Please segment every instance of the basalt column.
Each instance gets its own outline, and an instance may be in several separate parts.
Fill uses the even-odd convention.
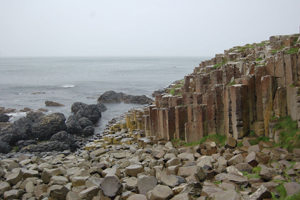
[[[185,123],[187,123],[187,107],[185,106],[176,106],[175,109],[175,121],[176,135],[176,139],[186,140],[185,139]]]

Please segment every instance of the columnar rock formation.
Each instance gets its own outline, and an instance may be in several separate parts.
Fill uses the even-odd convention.
[[[212,134],[219,134],[237,139],[241,139],[252,131],[258,136],[266,136],[273,140],[274,136],[274,125],[271,119],[275,117],[279,118],[289,115],[294,120],[299,121],[300,117],[299,106],[300,97],[298,97],[300,85],[300,54],[299,50],[300,44],[299,34],[285,36],[272,36],[269,41],[264,41],[258,44],[248,44],[242,47],[240,46],[224,51],[224,54],[217,54],[214,58],[202,62],[195,68],[193,73],[185,76],[181,86],[174,86],[172,93],[168,88],[165,94],[156,95],[155,104],[138,112],[128,113],[126,119],[126,123],[131,130],[143,128],[147,136],[159,136],[167,140],[180,139],[190,142],[197,141],[203,137]],[[173,95],[168,93],[178,94],[180,95]]]

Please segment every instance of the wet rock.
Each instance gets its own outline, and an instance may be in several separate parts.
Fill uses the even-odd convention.
[[[62,104],[57,102],[51,101],[47,101],[49,100],[45,101],[45,105],[48,106],[55,107],[66,106]]]
[[[67,130],[68,133],[77,135],[81,135],[82,131],[82,128],[77,120],[74,115],[70,115],[72,116],[69,116],[66,122]]]
[[[83,117],[79,119],[78,122],[80,125],[82,129],[89,126],[93,126],[93,124],[88,118],[84,117]]]
[[[39,118],[45,115],[45,114],[41,112],[36,111],[34,112],[29,112],[26,114],[26,118],[30,119],[33,123],[34,122]]]
[[[113,91],[107,91],[101,95],[98,99],[97,101],[99,102],[106,103],[116,103],[120,102],[138,104],[148,104],[153,102],[153,100],[149,98],[144,95],[139,96],[129,95],[125,94],[121,92],[118,93]]]
[[[38,138],[40,140],[48,140],[52,137],[51,136],[58,132],[66,130],[67,128],[65,124],[65,116],[61,113],[54,113],[49,115],[43,116],[41,117],[34,122],[32,126],[32,134],[34,138]]]
[[[0,122],[8,122],[10,118],[10,116],[5,114],[0,114]]]
[[[94,131],[95,131],[94,127],[90,126],[86,126],[88,127],[83,128],[82,133],[84,137],[88,137],[94,135]]]
[[[99,102],[96,104],[99,111],[99,112],[103,112],[107,110],[107,107],[105,106],[106,105],[100,102]]]
[[[0,141],[0,153],[4,153],[5,154],[10,152],[12,148],[10,145],[5,142]]]
[[[71,106],[71,110],[75,115],[75,116],[78,120],[83,117],[85,117],[89,119],[93,124],[97,123],[98,121],[101,117],[101,113],[98,109],[97,105],[93,104],[90,104],[90,105],[80,102],[76,102]]]
[[[71,151],[75,151],[78,147],[76,144],[76,141],[73,136],[69,134],[65,131],[60,131],[62,132],[59,132],[53,135],[50,139],[50,141],[57,141],[65,143],[69,145]]]
[[[29,152],[45,152],[60,151],[69,150],[70,148],[71,147],[67,144],[63,142],[53,141],[45,143],[43,143],[37,144],[39,145],[34,145],[23,148],[19,151],[22,153]]]

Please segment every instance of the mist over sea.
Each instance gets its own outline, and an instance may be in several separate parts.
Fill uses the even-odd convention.
[[[165,87],[176,80],[182,79],[184,76],[193,72],[194,67],[198,66],[201,61],[210,58],[206,57],[82,57],[22,58],[6,58],[0,57],[0,107],[11,108],[19,110],[28,107],[32,109],[45,108],[50,111],[47,113],[59,112],[64,113],[67,118],[71,113],[71,105],[75,102],[83,102],[89,104],[96,104],[99,96],[106,91],[111,90],[133,95],[146,95],[150,97],[154,90],[161,89]],[[98,131],[102,131],[107,122],[114,117],[119,116],[128,110],[134,107],[143,107],[143,105],[118,103],[119,104],[105,104],[109,110],[102,113]],[[44,102],[47,100],[63,103],[65,107],[46,107]],[[14,120],[26,114],[24,113],[17,113],[11,118]]]

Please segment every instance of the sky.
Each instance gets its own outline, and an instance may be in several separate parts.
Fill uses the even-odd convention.
[[[300,0],[289,0],[285,1],[279,0],[220,0],[41,0],[0,0],[0,57],[42,57],[65,56],[201,56],[212,56],[232,47],[267,40],[273,35],[283,35],[299,33],[300,21]]]

